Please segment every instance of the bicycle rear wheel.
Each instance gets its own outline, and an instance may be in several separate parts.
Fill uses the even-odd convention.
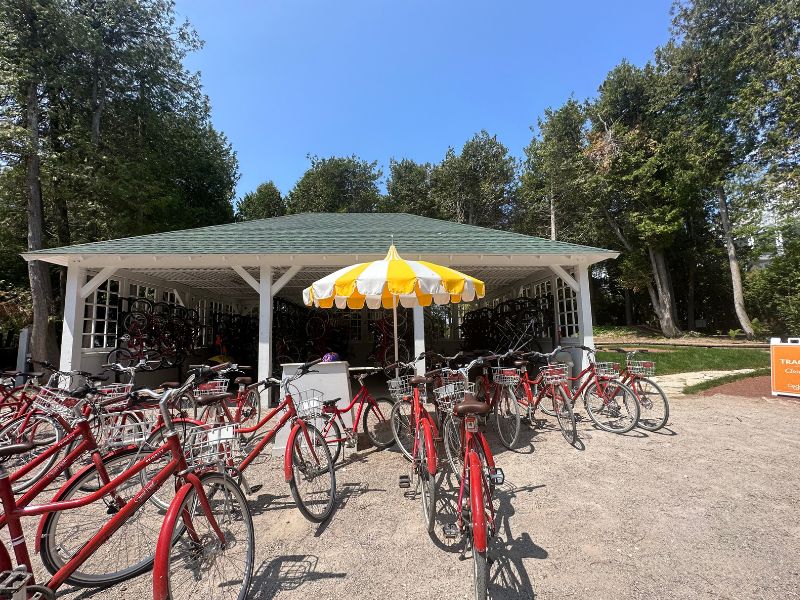
[[[637,424],[640,413],[639,403],[631,389],[617,380],[599,380],[591,383],[584,392],[584,404],[588,414],[597,427],[603,430],[620,434],[630,432]]]
[[[648,431],[657,431],[666,425],[669,417],[669,403],[667,397],[661,388],[653,381],[647,378],[636,378],[629,384],[638,400],[640,408],[640,414],[638,426]]]
[[[577,439],[576,420],[571,402],[563,388],[558,387],[551,393],[553,396],[552,400],[553,410],[556,416],[559,426],[564,437],[570,445],[574,445]]]
[[[395,442],[405,458],[410,461],[412,460],[412,454],[414,435],[414,426],[412,414],[412,402],[403,400],[395,403],[390,414],[390,422]]]
[[[223,535],[223,540],[220,539],[203,507],[197,490],[188,483],[175,498],[179,505],[171,506],[158,541],[153,581],[154,597],[159,600],[176,600],[202,598],[232,600],[245,600],[248,595],[254,567],[255,537],[251,512],[241,488],[230,478],[218,473],[207,473],[199,477],[211,513]]]
[[[463,467],[463,450],[461,440],[460,421],[451,414],[448,414],[445,420],[443,430],[443,439],[445,448],[445,452],[451,469],[457,480],[460,484]]]
[[[496,426],[499,438],[503,446],[509,449],[512,449],[517,440],[520,428],[520,421],[519,406],[512,390],[506,386],[502,386],[499,392],[494,412]]]
[[[4,464],[10,476],[31,462],[61,440],[64,435],[64,431],[57,420],[45,414],[35,414],[28,417],[20,417],[13,420],[0,431],[0,444],[11,444],[23,442],[32,442],[36,444],[29,452],[9,457]],[[21,493],[31,487],[51,469],[59,458],[60,452],[56,452],[21,478],[13,482],[12,489],[15,494]]]
[[[422,420],[417,430],[417,439],[418,459],[415,465],[421,489],[422,499],[422,512],[427,531],[430,533],[433,531],[435,522],[436,488],[435,475],[430,474],[428,468],[428,458],[426,441],[426,436],[431,435],[430,427],[427,421]]]
[[[488,563],[487,559],[489,532],[487,512],[486,508],[491,499],[486,496],[489,491],[485,489],[483,473],[483,461],[473,449],[469,454],[469,472],[470,530],[474,572],[474,595],[477,600],[486,600],[488,592]]]
[[[369,439],[374,446],[379,449],[385,449],[392,445],[395,441],[390,419],[390,417],[394,404],[389,398],[385,397],[375,398],[375,403],[367,406],[364,413],[363,420],[363,427],[366,434]]]
[[[135,513],[72,574],[66,579],[66,583],[82,587],[96,587],[117,584],[149,570],[153,561],[155,545],[163,520],[163,514],[151,503],[143,502]],[[43,565],[53,575],[70,560],[120,510],[116,499],[109,494],[99,500],[85,506],[47,514],[43,524],[40,552]],[[99,490],[103,483],[96,466],[91,466],[65,484],[56,495],[54,501],[78,500],[90,494],[85,490]],[[104,459],[103,464],[111,480],[130,468],[140,456],[137,450],[126,450]],[[120,500],[128,501],[148,483],[144,471],[119,485],[114,492]],[[172,482],[168,480],[163,487],[172,487]]]
[[[324,521],[332,514],[335,504],[336,489],[334,464],[326,440],[314,426],[305,423],[305,432],[302,426],[296,428],[287,448],[291,453],[292,477],[289,483],[290,489],[301,514],[310,521],[318,523]]]

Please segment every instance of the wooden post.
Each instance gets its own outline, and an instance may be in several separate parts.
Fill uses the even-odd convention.
[[[82,326],[85,301],[80,292],[82,282],[85,277],[85,270],[75,265],[69,265],[67,271],[63,325],[60,354],[60,370],[66,371],[81,369]]]

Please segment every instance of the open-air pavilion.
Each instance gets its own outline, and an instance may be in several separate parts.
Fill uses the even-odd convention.
[[[301,214],[47,249],[23,254],[25,260],[39,260],[68,268],[60,362],[61,369],[98,370],[110,350],[116,346],[118,332],[115,305],[120,297],[143,296],[198,309],[201,321],[213,310],[258,315],[258,378],[269,376],[273,367],[273,301],[280,297],[302,305],[302,288],[342,266],[383,258],[392,240],[403,258],[426,260],[454,268],[485,281],[487,294],[477,305],[484,306],[520,296],[535,297],[553,294],[554,319],[561,343],[592,346],[592,320],[588,270],[591,265],[617,256],[617,252],[407,214],[387,213]],[[413,349],[416,354],[425,349],[423,308],[413,308]],[[353,329],[354,344],[367,343],[366,319],[360,319]],[[449,342],[457,348],[459,310],[453,306]]]

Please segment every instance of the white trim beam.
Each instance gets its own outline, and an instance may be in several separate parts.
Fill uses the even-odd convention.
[[[90,296],[95,291],[117,271],[118,267],[107,266],[102,269],[84,285],[80,288],[79,293],[80,299],[84,300]],[[73,267],[69,267],[70,270]]]
[[[576,266],[576,274],[578,278],[579,286],[578,294],[579,320],[579,338],[580,344],[587,347],[594,348],[595,346],[593,338],[593,321],[591,308],[590,287],[590,283],[588,271],[588,267],[584,266]],[[588,357],[586,353],[581,351],[582,360],[580,361],[581,369],[588,367]]]
[[[231,268],[249,285],[258,293],[260,293],[260,283],[247,272],[242,266],[236,265],[231,265]]]
[[[275,281],[272,286],[272,291],[273,297],[301,270],[301,266],[297,265],[292,266]]]
[[[414,348],[414,359],[422,353],[426,352],[425,342],[424,319],[424,308],[421,306],[415,306],[412,308],[413,324]],[[416,371],[417,375],[424,375],[425,371],[425,359],[416,361]]]
[[[260,272],[259,295],[259,307],[258,380],[262,381],[272,375],[272,320],[273,304],[272,281],[272,267],[261,267]],[[269,404],[269,391],[265,392],[266,397],[262,396],[262,407],[267,408]]]
[[[562,266],[558,265],[549,265],[550,269],[568,285],[572,290],[576,292],[580,292],[580,287],[578,283]],[[585,265],[583,268],[586,269]]]
[[[81,294],[80,283],[84,276],[85,270],[71,264],[67,270],[67,277],[65,293],[65,300],[59,369],[63,371],[77,370],[81,368],[82,346],[82,322],[84,307],[84,298]]]
[[[182,298],[178,289],[176,288],[172,288],[172,290],[175,296],[177,303],[181,306],[186,307],[185,303]]]

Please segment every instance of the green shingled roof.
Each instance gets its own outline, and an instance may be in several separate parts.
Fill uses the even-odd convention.
[[[274,218],[183,230],[40,250],[27,255],[98,254],[320,254],[384,253],[394,234],[394,242],[401,254],[405,251],[417,253],[448,254],[480,253],[485,254],[617,254],[607,250],[480,227],[400,213],[303,213]]]

